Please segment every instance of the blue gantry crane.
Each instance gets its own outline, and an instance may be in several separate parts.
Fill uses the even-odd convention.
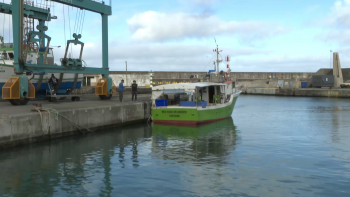
[[[50,0],[53,2],[59,3],[85,10],[101,14],[102,22],[102,68],[82,67],[82,55],[84,43],[80,41],[81,35],[76,33],[73,34],[74,40],[67,40],[67,45],[65,55],[61,60],[61,65],[48,65],[46,60],[51,38],[45,33],[48,29],[44,22],[57,18],[50,15],[50,8],[47,9],[24,4],[22,0],[13,0],[12,4],[0,3],[0,13],[12,14],[14,54],[14,74],[6,83],[2,89],[3,99],[8,99],[12,105],[23,105],[27,104],[30,98],[35,98],[35,88],[28,79],[27,73],[67,73],[82,74],[102,74],[102,79],[96,84],[95,94],[102,99],[110,99],[116,91],[111,78],[109,76],[108,53],[108,16],[112,15],[111,5],[106,5],[103,1],[99,2],[92,0]],[[31,42],[38,42],[45,48],[45,52],[39,54],[39,59],[37,64],[28,64],[26,60],[29,46]],[[31,31],[27,33],[26,38],[23,38],[23,18],[26,17],[38,20],[37,31]],[[68,48],[70,44],[81,45],[80,57],[75,59],[67,57]]]

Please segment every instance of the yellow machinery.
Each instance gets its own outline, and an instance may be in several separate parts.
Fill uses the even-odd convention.
[[[101,100],[107,99],[109,99],[113,96],[111,95],[116,95],[116,91],[117,92],[115,85],[114,87],[111,78],[108,78],[111,80],[109,80],[106,78],[101,78],[103,79],[99,79],[98,83],[96,85],[95,90],[95,94],[99,96]],[[111,90],[108,90],[108,89],[108,83],[112,83],[111,84],[109,87],[113,87],[112,88]]]
[[[2,88],[3,96],[2,94],[3,99],[5,99],[9,100],[11,104],[16,105],[23,105],[27,104],[29,99],[31,98],[35,98],[35,88],[32,83],[28,80],[26,76],[22,76],[18,77],[11,77],[5,84]],[[28,92],[24,91],[28,89]],[[21,84],[21,81],[25,81],[23,82]]]

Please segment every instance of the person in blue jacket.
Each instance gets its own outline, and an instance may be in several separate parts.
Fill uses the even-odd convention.
[[[119,99],[121,103],[123,99],[123,95],[124,87],[126,86],[123,85],[124,81],[123,78],[119,84],[119,90],[118,88],[119,92]]]

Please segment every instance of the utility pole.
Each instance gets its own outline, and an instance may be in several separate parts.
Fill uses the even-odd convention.
[[[331,67],[331,55],[333,51],[331,49],[330,51],[330,69]]]
[[[125,83],[127,83],[127,61],[125,61],[126,65],[126,78]]]

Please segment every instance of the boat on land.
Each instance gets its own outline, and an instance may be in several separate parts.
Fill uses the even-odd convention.
[[[203,82],[193,83],[181,83],[161,85],[152,87],[152,119],[155,124],[166,124],[189,125],[194,125],[213,122],[224,119],[231,116],[236,102],[241,92],[236,89],[235,86],[236,82],[230,76],[230,69],[227,65],[227,72],[219,71],[219,63],[223,60],[219,60],[219,50],[218,47],[214,50],[217,54],[217,59],[215,69],[208,72],[205,78],[201,80]],[[227,62],[229,59],[227,56]]]
[[[4,85],[8,79],[15,75],[14,70],[13,61],[14,63],[14,52],[12,43],[1,43],[0,39],[0,90],[1,90]],[[49,90],[50,90],[48,82],[52,74],[54,74],[58,79],[61,73],[44,73],[46,74],[36,73],[31,73],[28,77],[36,89],[36,98],[45,98]],[[63,75],[63,77],[60,88],[57,93],[62,95],[69,94],[72,89],[77,89],[81,88],[83,79],[83,73],[78,75],[75,87],[74,86],[75,74],[67,73]],[[38,48],[31,46],[31,50],[28,51],[27,56],[27,64],[37,64],[38,59],[40,54],[44,54],[44,52]],[[47,56],[47,60],[49,64],[54,65],[54,58],[53,49],[49,48]],[[2,98],[2,91],[0,91],[0,96]]]

